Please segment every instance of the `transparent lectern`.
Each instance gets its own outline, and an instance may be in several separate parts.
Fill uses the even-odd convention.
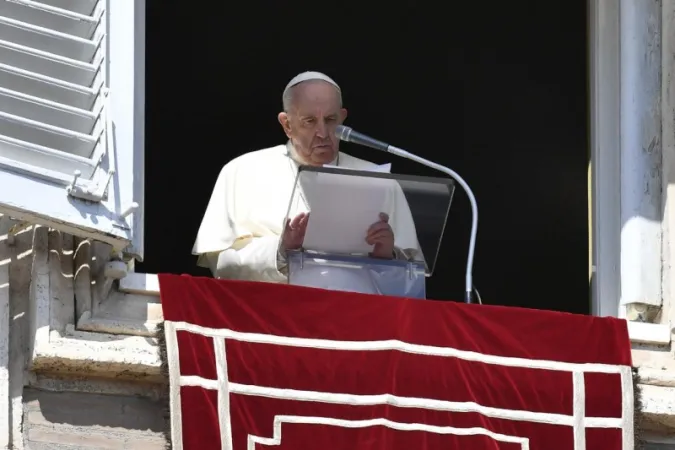
[[[426,278],[432,275],[453,197],[455,187],[452,179],[444,178],[401,175],[371,171],[361,171],[343,168],[300,166],[286,218],[291,220],[301,213],[310,214],[301,247],[286,252],[288,284],[351,292],[419,298],[426,298]],[[380,213],[386,213],[395,236],[394,250],[391,255],[375,258],[372,254],[374,248],[365,241],[369,226],[379,220]]]

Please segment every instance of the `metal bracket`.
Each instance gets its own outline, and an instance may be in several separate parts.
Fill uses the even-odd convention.
[[[97,173],[97,182],[91,186],[83,188],[76,183],[81,175],[79,170],[75,170],[73,179],[70,184],[66,189],[68,195],[77,198],[93,202],[100,202],[105,198],[106,192],[115,173],[115,169],[111,168],[101,175]],[[100,93],[104,98],[104,106],[102,110],[108,131],[105,131],[105,126],[99,135],[99,140],[106,139],[106,144],[97,162],[97,166],[101,165],[106,154],[113,156],[115,151],[111,148],[110,135],[112,124],[109,108],[109,98],[110,90],[104,86],[100,89]],[[110,160],[110,167],[114,167],[114,160]],[[103,176],[102,180],[98,177]]]
[[[126,220],[127,217],[132,214],[138,209],[139,205],[137,202],[133,202],[125,207],[118,219],[119,223],[113,223],[112,226],[120,229],[127,230],[131,230],[127,223]]]
[[[111,169],[105,174],[105,178],[102,184],[97,183],[92,187],[83,188],[77,185],[77,181],[81,174],[80,170],[76,170],[70,185],[66,187],[67,194],[73,197],[94,202],[99,202],[103,200],[105,196],[105,193],[115,173],[115,171]]]

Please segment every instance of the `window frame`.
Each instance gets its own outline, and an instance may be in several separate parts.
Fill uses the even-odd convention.
[[[620,235],[621,231],[620,208],[620,167],[620,43],[619,0],[589,0],[589,70],[591,169],[591,252],[592,256],[591,275],[591,311],[592,315],[621,317],[620,304]]]
[[[626,319],[625,307],[620,304],[621,284],[621,145],[620,111],[621,107],[620,32],[620,2],[616,0],[589,0],[589,65],[591,173],[590,187],[591,237],[590,247],[591,255],[591,315]],[[628,335],[633,344],[660,347],[671,345],[671,327],[669,323],[643,323],[627,321]]]
[[[590,187],[592,200],[591,207],[592,300],[591,315],[623,317],[620,307],[620,196],[616,194],[620,189],[620,84],[619,55],[620,51],[619,0],[589,0],[589,31],[590,137],[592,178]],[[120,55],[126,56],[130,45],[134,46],[133,71],[125,71],[126,78],[118,78],[134,87],[133,103],[135,112],[143,110],[145,82],[144,78],[145,50],[144,38],[135,38],[145,32],[145,0],[134,0],[134,38],[116,48]],[[146,297],[148,302],[156,302],[159,295],[159,288],[156,274],[135,272],[131,263],[128,272],[119,282],[116,288],[119,293]],[[666,324],[652,324],[628,322],[628,332],[632,342],[646,345],[665,346],[670,344],[670,327]],[[126,154],[123,162],[139,170],[143,169],[143,114],[137,114],[127,118],[127,126],[135,127],[136,134],[123,136],[133,145],[134,152]],[[117,333],[136,335],[152,335],[155,330],[140,317],[137,323],[126,332],[117,329]],[[144,176],[135,176],[132,171],[126,175],[131,176],[134,187],[138,190],[133,198],[142,200]],[[135,215],[142,239],[142,207]],[[118,112],[125,109],[124,99],[118,99]],[[115,93],[115,85],[110,92]],[[93,327],[103,325],[94,323]]]

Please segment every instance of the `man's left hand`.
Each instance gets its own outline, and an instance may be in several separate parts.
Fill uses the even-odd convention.
[[[384,213],[380,213],[380,220],[369,227],[366,238],[366,242],[374,246],[370,256],[375,258],[392,259],[394,255],[394,234],[392,229],[388,222],[389,216]]]

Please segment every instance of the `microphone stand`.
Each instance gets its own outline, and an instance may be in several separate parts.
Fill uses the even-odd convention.
[[[473,288],[472,273],[475,250],[478,222],[478,211],[476,199],[471,189],[461,176],[449,168],[433,162],[391,145],[387,145],[386,151],[397,156],[408,159],[446,174],[458,182],[467,194],[470,202],[472,213],[472,222],[466,269],[465,280],[465,303],[473,303]]]
[[[354,143],[390,153],[400,157],[408,159],[446,174],[459,183],[466,193],[470,202],[472,213],[472,222],[465,277],[465,303],[473,303],[473,288],[472,274],[478,223],[478,211],[476,199],[471,189],[461,176],[451,169],[418,156],[399,148],[357,132],[351,128],[343,125],[338,125],[335,130],[335,136],[340,140]]]

